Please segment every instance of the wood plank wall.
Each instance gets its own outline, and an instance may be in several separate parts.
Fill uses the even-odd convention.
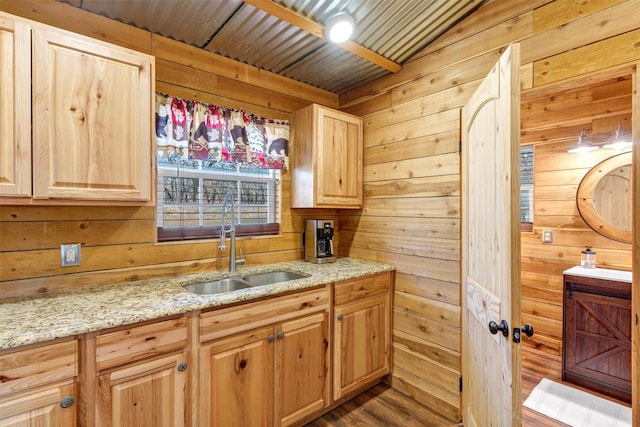
[[[155,243],[154,207],[86,207],[0,206],[0,297],[31,295],[65,289],[226,268],[229,251],[219,252],[217,240],[192,243]],[[154,55],[156,59],[156,91],[234,108],[243,108],[250,112],[272,118],[289,120],[292,112],[313,102],[333,107],[338,107],[338,95],[255,68],[79,9],[55,0],[0,0],[0,10],[9,13]],[[320,216],[337,219],[337,210],[291,210],[290,205],[290,173],[284,172],[282,176],[282,234],[276,237],[238,238],[238,249],[242,249],[248,264],[258,264],[303,258],[302,234],[305,218]],[[81,242],[81,266],[60,268],[59,244]]]
[[[625,75],[640,58],[640,20],[636,19],[640,5],[638,0],[609,0],[587,1],[563,0],[494,0],[486,3],[475,13],[444,34],[405,65],[400,73],[379,79],[340,96],[340,108],[364,117],[365,202],[361,213],[340,211],[340,252],[353,256],[392,263],[397,266],[393,324],[393,364],[392,385],[453,421],[461,419],[458,380],[460,373],[460,179],[458,148],[461,108],[509,43],[521,42],[522,58],[521,71],[523,92],[540,90],[581,77],[596,75],[621,66]],[[624,269],[630,265],[630,249],[595,235],[580,224],[569,226],[566,221],[575,224],[576,212],[569,201],[558,201],[560,210],[564,206],[571,211],[552,216],[549,210],[557,201],[548,199],[535,204],[543,226],[554,230],[555,244],[543,248],[540,244],[540,228],[537,223],[534,232],[523,236],[524,303],[525,317],[541,330],[534,342],[553,352],[559,351],[557,282],[559,271],[578,262],[583,234],[598,249],[598,262]],[[561,143],[546,140],[543,133],[538,141],[541,158],[550,159],[554,152],[562,152]],[[608,129],[610,124],[592,114],[574,121],[573,126]],[[571,167],[577,167],[576,176],[583,175],[595,159],[580,166],[564,166],[567,157],[562,155],[555,167],[558,174]],[[537,160],[536,176],[537,184],[554,167]],[[629,117],[627,107],[620,107],[612,121]],[[550,281],[548,295],[536,289]],[[535,274],[546,269],[550,263],[552,267],[547,275]],[[523,118],[523,123],[534,120],[533,116]]]

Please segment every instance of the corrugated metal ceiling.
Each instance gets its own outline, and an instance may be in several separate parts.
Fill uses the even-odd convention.
[[[390,73],[387,69],[358,55],[240,0],[60,0],[81,8],[245,63],[339,94]],[[323,25],[332,16],[341,11],[347,11],[354,17],[356,24],[353,41],[380,56],[401,65],[456,23],[481,5],[481,0],[274,0],[279,4],[316,23]]]

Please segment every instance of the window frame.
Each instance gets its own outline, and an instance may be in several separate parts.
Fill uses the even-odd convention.
[[[269,184],[268,197],[273,202],[269,202],[265,205],[274,211],[268,213],[269,223],[250,223],[246,224],[238,223],[236,227],[236,237],[249,236],[280,235],[282,199],[281,195],[282,187],[281,171],[274,169],[269,169],[269,177],[259,174],[243,173],[239,165],[234,169],[221,169],[204,167],[196,162],[189,162],[189,165],[173,163],[160,163],[156,162],[156,195],[155,220],[157,232],[157,242],[181,242],[219,238],[221,225],[203,225],[203,219],[204,197],[203,184],[206,179],[236,182],[237,187],[242,182],[265,182]],[[197,203],[200,226],[164,227],[163,216],[164,200],[164,195],[160,194],[166,177],[190,179],[198,179],[198,199]],[[237,196],[241,193],[238,189],[234,205],[237,222],[242,220],[241,209],[247,205],[242,202],[238,203]],[[222,206],[221,202],[215,206]],[[227,218],[231,214],[227,213]]]
[[[534,179],[535,181],[534,173],[535,151],[535,146],[532,144],[527,144],[525,145],[521,145],[520,150],[520,174],[521,178],[520,183],[520,190],[519,192],[520,196],[519,200],[521,211],[522,211],[523,201],[523,191],[526,190],[529,195],[530,204],[528,203],[530,213],[531,221],[522,221],[522,212],[520,215],[520,230],[524,232],[533,232],[534,210]],[[527,150],[530,148],[531,155],[531,183],[523,185],[522,181],[523,161],[523,150]]]

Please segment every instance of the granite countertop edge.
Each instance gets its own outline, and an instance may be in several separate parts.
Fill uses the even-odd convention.
[[[239,267],[237,273],[218,271],[145,280],[82,289],[29,298],[0,300],[0,350],[9,349],[82,334],[190,312],[244,302],[324,285],[339,281],[395,270],[394,265],[345,257],[330,263],[318,264],[301,261],[283,262],[257,266]],[[183,286],[188,284],[280,270],[302,273],[310,277],[269,285],[259,286],[212,295],[200,295],[187,291]]]

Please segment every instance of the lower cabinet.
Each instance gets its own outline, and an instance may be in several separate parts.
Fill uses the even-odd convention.
[[[95,404],[95,427],[182,427],[187,425],[187,404],[186,400],[188,367],[187,362],[187,319],[182,317],[100,334],[95,339],[95,368],[97,372],[94,402],[90,396],[88,404]]]
[[[72,427],[77,425],[77,408],[74,397],[77,389],[76,384],[63,385],[23,394],[19,397],[0,403],[0,427],[20,427],[49,426]]]
[[[200,426],[284,426],[291,425],[329,405],[329,289],[320,289],[202,314],[201,329],[206,331],[204,335],[216,334],[213,329],[223,336],[226,328],[235,329],[239,327],[238,320],[248,326],[247,330],[203,344],[200,351],[200,398],[199,402]]]
[[[389,272],[379,275],[335,283],[334,337],[333,394],[335,401],[355,391],[361,390],[363,386],[382,377],[390,372],[390,296],[391,276]]]
[[[77,425],[77,406],[78,345],[77,340],[69,341],[35,347],[25,350],[3,353],[0,357],[0,427],[63,426],[73,427]]]
[[[174,427],[279,426],[300,425],[377,382],[390,371],[390,300],[392,273],[385,273],[221,308],[84,334],[77,340],[63,340],[39,346],[0,351],[0,427],[58,426],[63,427]]]
[[[97,425],[117,427],[131,426],[180,427],[185,425],[185,418],[186,402],[185,398],[186,384],[186,353],[178,353],[115,370],[98,376],[97,397],[96,403],[99,415]]]
[[[245,426],[273,426],[274,381],[273,374],[274,369],[273,327],[266,327],[244,333],[215,343],[202,348],[200,354],[201,362],[200,379],[203,384],[201,392],[201,413],[205,412],[209,414],[206,420],[202,420],[201,425],[222,426],[240,425]]]
[[[632,395],[632,365],[631,361],[632,347],[631,341],[633,317],[631,298],[631,283],[577,276],[564,275],[564,295],[563,368],[562,379],[630,403]]]

